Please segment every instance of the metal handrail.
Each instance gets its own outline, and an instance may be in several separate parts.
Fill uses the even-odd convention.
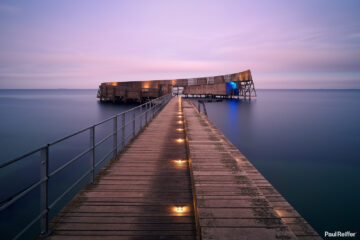
[[[50,204],[48,208],[51,209],[68,193],[87,176],[88,176],[88,175],[91,171],[91,169],[89,169],[89,170],[85,172],[82,176],[63,193],[55,200],[54,200],[52,204]]]
[[[22,155],[21,156],[4,163],[0,164],[0,168],[3,168],[13,163],[17,162],[17,161],[27,157],[40,151],[46,146],[44,146],[39,148],[38,148],[27,153]]]
[[[57,173],[65,168],[69,165],[71,164],[86,154],[92,150],[92,148],[89,148],[79,154],[69,161],[49,174],[49,177],[51,177],[55,175]]]
[[[100,145],[115,134],[116,133],[110,133],[110,134],[103,138],[103,139],[96,143],[94,147],[96,147]]]
[[[48,215],[50,210],[74,188],[90,174],[91,178],[91,183],[95,183],[95,169],[109,157],[112,153],[114,159],[118,151],[123,149],[130,140],[135,137],[138,132],[148,124],[151,119],[165,106],[173,95],[169,94],[152,100],[148,102],[115,115],[91,126],[54,141],[46,145],[36,149],[4,163],[0,164],[0,170],[16,162],[36,153],[41,153],[41,176],[40,180],[34,183],[0,203],[0,212],[6,209],[17,201],[36,188],[40,186],[41,190],[41,213],[22,229],[13,239],[18,239],[33,225],[40,220],[41,222],[41,235],[46,236],[49,232],[48,223],[49,225],[49,219]],[[48,198],[48,185],[49,179],[88,153],[90,153],[90,169],[88,170],[56,199],[49,205]],[[50,173],[49,170],[49,148],[65,140],[90,130],[90,146],[70,160],[60,166]],[[113,120],[113,129],[111,133],[96,143],[95,142],[95,128],[100,125]],[[101,160],[95,163],[95,148],[113,136],[113,145],[110,151],[103,156]],[[129,124],[132,131],[125,136],[125,130]],[[121,140],[119,144],[117,142],[118,132],[121,131]],[[129,120],[125,122],[125,118],[128,113],[132,113]],[[140,120],[138,130],[136,130],[136,120]],[[118,127],[118,117],[120,117],[122,122]]]
[[[67,136],[54,141],[48,144],[51,146],[63,141],[72,137],[79,134],[84,132],[90,129],[92,127],[88,127],[86,128],[71,134]]]
[[[14,237],[14,239],[18,239],[33,225],[45,215],[48,212],[44,211],[42,212],[36,217],[23,229]]]
[[[115,149],[116,148],[114,148],[112,149],[110,150],[112,151],[110,151],[106,154],[105,155],[99,162],[95,164],[95,168],[96,167],[101,164],[104,160],[106,160],[107,157],[110,156],[111,152],[112,154]]]
[[[41,180],[37,182],[32,184],[28,187],[25,189],[21,191],[15,195],[9,198],[8,199],[8,200],[3,203],[2,204],[0,207],[0,211],[2,211],[4,210],[23,197],[32,190],[41,185],[45,180]]]

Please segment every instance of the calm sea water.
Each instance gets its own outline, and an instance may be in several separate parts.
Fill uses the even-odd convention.
[[[127,110],[135,105],[124,105],[102,104],[96,99],[97,90],[0,90],[0,161],[4,161],[18,156],[22,153],[26,152],[50,142],[96,123],[118,113]]]
[[[323,236],[324,231],[347,230],[355,232],[360,232],[360,106],[360,90],[259,90],[257,98],[250,101],[238,100],[231,100],[220,102],[206,103],[207,112],[210,119],[255,166],[317,231]]]
[[[206,103],[209,118],[240,150],[322,236],[324,230],[330,231],[341,230],[359,231],[360,201],[360,182],[359,178],[360,166],[360,91],[354,90],[259,90],[257,98],[250,101],[234,100],[212,103]],[[96,98],[96,90],[0,90],[0,163],[33,149],[123,111],[134,106],[124,105],[100,104]],[[0,184],[1,188],[0,203],[23,186],[39,179],[39,160],[34,158],[23,161],[9,170],[0,172]],[[0,235],[6,238],[10,233],[24,227],[37,213],[33,206],[39,206],[39,191],[37,190],[0,215],[0,224],[2,229],[8,230]],[[85,134],[70,142],[51,150],[50,154],[53,164],[49,167],[54,169],[66,159],[70,159],[88,146],[89,136]],[[68,171],[65,171],[50,182],[50,200],[53,200],[82,173],[81,169],[88,164],[88,155]],[[100,130],[97,139],[105,136],[106,129]],[[52,216],[61,208],[61,204],[51,211]],[[99,153],[109,151],[105,149]]]
[[[46,144],[92,125],[135,106],[131,105],[100,104],[96,97],[96,90],[0,90],[0,163],[5,162]],[[40,154],[39,152],[0,170],[0,203],[5,203],[11,196],[24,190],[40,180]],[[36,188],[0,214],[0,233],[1,239],[11,239],[37,216],[40,212],[40,187]],[[49,204],[54,203],[67,189],[90,169],[90,154],[86,153],[76,161],[50,178],[49,183]],[[90,132],[86,131],[49,148],[49,172],[51,173],[90,147]],[[111,153],[102,163],[101,161],[106,154],[112,151],[112,136],[95,149],[95,164],[99,164],[95,171],[98,172],[105,163],[111,158]],[[54,216],[91,178],[87,177],[50,209],[50,218]],[[111,133],[113,129],[113,122],[109,121],[95,128],[95,141],[99,142]],[[40,222],[36,222],[20,239],[32,239],[39,231]],[[128,128],[125,133],[128,137],[132,129]],[[130,116],[126,116],[126,121],[130,120]],[[120,143],[120,134],[118,134],[118,143]]]

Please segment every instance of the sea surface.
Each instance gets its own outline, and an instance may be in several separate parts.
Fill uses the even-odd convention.
[[[250,100],[225,100],[221,102],[205,103],[209,118],[255,166],[295,208],[323,237],[323,231],[360,231],[360,173],[360,90],[258,90],[257,98]],[[124,105],[102,104],[96,99],[96,90],[0,90],[0,163],[6,161],[112,116],[136,105]],[[8,197],[39,178],[39,155],[0,171],[0,202],[4,202]],[[8,229],[1,236],[10,237],[12,232],[17,231],[26,225],[38,212],[40,190],[36,189],[34,193],[29,195],[0,214],[0,229]],[[73,140],[51,150],[50,154],[52,170],[78,154],[89,145],[89,133],[84,133]],[[84,166],[88,166],[89,156],[85,155],[79,162],[63,172],[50,183],[50,200],[53,200],[83,173]],[[96,133],[97,140],[102,139],[111,129],[111,124]],[[60,203],[50,211],[52,217],[62,207]],[[109,150],[98,150],[100,155]]]
[[[0,162],[13,158],[45,144],[101,121],[111,116],[135,106],[136,105],[123,105],[101,104],[96,97],[98,90],[0,90]]]
[[[97,90],[0,90],[0,164],[20,156],[26,153],[93,125],[112,116],[136,106],[132,104],[120,105],[101,103],[96,98]],[[90,129],[49,147],[49,173],[54,175],[50,177],[49,182],[48,203],[53,205],[50,209],[49,216],[52,217],[86,184],[90,182],[90,176],[85,174],[90,170],[90,153],[86,153],[63,169],[59,170],[63,165],[90,149]],[[9,202],[14,195],[22,192],[40,180],[41,158],[41,153],[37,152],[0,170],[0,205]],[[40,187],[38,186],[22,198],[0,213],[0,239],[11,239],[40,214]],[[112,136],[96,147],[95,154],[96,173],[112,158],[113,137]],[[113,121],[108,121],[95,127],[95,143],[99,143],[113,132]],[[39,231],[39,220],[23,234],[20,239],[32,239]],[[124,118],[128,124],[125,132],[126,140],[130,140],[132,127],[131,117],[128,113]],[[82,176],[86,177],[72,188],[71,188]],[[121,135],[119,131],[117,140],[119,145],[121,139]],[[57,201],[68,188],[69,192]],[[139,130],[139,121],[136,121],[136,129]],[[118,127],[122,118],[118,118]]]
[[[257,90],[258,98],[250,100],[231,100],[220,102],[205,103],[209,118],[227,137],[256,167],[271,183],[318,232],[320,236],[324,236],[324,231],[345,231],[360,232],[360,90]]]

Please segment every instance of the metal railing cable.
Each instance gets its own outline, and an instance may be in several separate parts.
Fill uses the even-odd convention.
[[[95,169],[112,155],[112,158],[115,158],[120,150],[124,149],[127,143],[135,137],[164,106],[168,103],[173,95],[169,94],[155,99],[115,115],[91,126],[54,141],[46,145],[29,152],[9,161],[0,164],[1,170],[36,153],[40,153],[40,166],[41,176],[39,181],[30,184],[25,188],[10,196],[0,203],[0,213],[25,196],[40,186],[40,199],[41,205],[40,214],[33,219],[21,230],[17,232],[13,239],[18,239],[37,222],[40,221],[40,236],[46,236],[50,233],[49,226],[49,211],[87,177],[90,176],[90,182],[95,184]],[[49,151],[51,147],[59,143],[85,132],[90,132],[90,146],[74,157],[51,172],[49,170],[49,161],[50,163]],[[48,184],[50,179],[63,170],[75,162],[83,157],[90,152],[89,169],[69,187],[61,193],[62,194],[51,203],[48,202],[49,196],[48,195],[49,188]],[[95,143],[95,135],[96,127],[100,126],[111,121],[113,122],[113,128],[111,132],[99,141]],[[95,151],[97,147],[107,141],[113,136],[112,146],[111,150],[101,157],[99,161],[95,162]],[[118,141],[118,132],[121,132],[119,144]],[[138,127],[136,127],[136,120],[138,120]],[[122,124],[117,124],[119,119]],[[125,118],[130,118],[127,122]]]

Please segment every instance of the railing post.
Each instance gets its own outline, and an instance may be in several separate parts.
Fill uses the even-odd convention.
[[[135,137],[135,123],[136,117],[135,119],[136,113],[136,109],[134,109],[133,112],[133,137]]]
[[[121,149],[124,149],[125,145],[125,113],[122,113],[121,116]]]
[[[90,156],[90,161],[91,175],[91,179],[90,179],[92,184],[95,184],[95,126],[92,126],[90,129],[90,149],[91,147]]]
[[[114,132],[113,139],[113,158],[115,159],[117,155],[117,117],[116,115],[113,119],[113,134]]]
[[[154,118],[156,111],[156,106],[153,102],[153,105],[152,110],[153,108],[152,113],[152,118]]]
[[[151,112],[151,119],[155,118],[154,117],[154,105],[152,101],[150,106]]]
[[[41,182],[42,180],[41,187],[41,198],[40,196],[41,202],[41,211],[42,215],[41,220],[41,236],[45,237],[49,234],[48,223],[48,211],[49,213],[48,204],[48,175],[49,149],[49,145],[48,145],[41,150]]]
[[[146,103],[145,106],[145,123],[147,126],[148,120],[148,103]]]
[[[154,101],[153,106],[153,119],[155,115],[156,114],[157,106]]]
[[[122,113],[121,116],[121,123],[122,121],[121,125],[122,124],[121,128],[122,130],[121,129],[122,135],[121,137],[122,149],[125,147],[125,113]]]
[[[143,106],[141,104],[140,107],[140,130],[141,130],[143,126],[142,125],[142,116],[143,118],[142,114],[142,110]]]

